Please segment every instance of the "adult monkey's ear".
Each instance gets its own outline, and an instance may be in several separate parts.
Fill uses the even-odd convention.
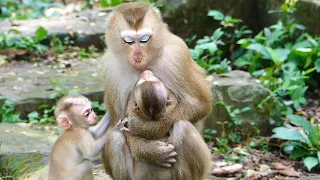
[[[69,119],[67,115],[64,113],[60,114],[59,114],[57,118],[58,125],[62,128],[66,130],[71,128],[72,127],[72,123]]]

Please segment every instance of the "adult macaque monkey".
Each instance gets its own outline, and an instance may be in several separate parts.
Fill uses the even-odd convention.
[[[95,157],[100,153],[106,143],[107,135],[106,131],[110,123],[110,118],[108,112],[98,124],[97,123],[98,118],[92,109],[90,101],[86,97],[78,95],[67,95],[58,101],[55,112],[56,119],[60,127],[64,129],[63,133],[58,138],[53,147],[50,160],[48,178],[50,180],[93,180],[93,169],[91,161]],[[117,123],[116,129],[120,131],[123,130],[125,121]]]
[[[187,120],[194,124],[207,116],[210,112],[212,107],[211,92],[209,85],[205,78],[205,73],[193,60],[190,55],[189,50],[183,40],[171,33],[168,29],[166,24],[162,21],[161,16],[158,10],[147,3],[126,3],[116,6],[112,15],[110,15],[110,21],[107,28],[106,39],[108,49],[102,58],[101,71],[105,92],[105,102],[111,117],[111,126],[114,126],[119,119],[125,118],[125,110],[129,94],[133,90],[141,72],[147,69],[153,72],[173,94],[177,100],[177,104],[171,114],[171,119],[182,119]],[[168,148],[168,144],[155,141],[137,141],[136,143],[142,146],[150,146],[155,147],[159,151],[151,152],[144,152],[147,154],[140,154],[131,148],[131,153],[146,162],[162,166],[166,166],[174,156],[170,156],[172,153],[172,148]],[[103,152],[102,157],[107,162],[106,152]],[[124,154],[115,154],[115,156],[121,156]],[[161,159],[168,157],[165,162]],[[152,155],[153,159],[149,159]]]
[[[173,94],[165,88],[164,84],[157,78],[153,74],[151,71],[146,70],[141,74],[138,82],[128,101],[126,118],[128,129],[121,135],[122,132],[112,130],[108,136],[108,142],[112,142],[115,144],[108,144],[105,150],[105,157],[110,160],[104,163],[109,171],[111,176],[115,179],[132,179],[137,180],[141,179],[146,180],[171,180],[175,179],[192,180],[202,180],[210,169],[211,155],[207,146],[199,133],[189,121],[172,119],[170,114],[174,111],[177,101]],[[140,141],[155,141],[166,146],[167,142],[175,146],[175,151],[172,150],[171,155],[167,157],[176,156],[176,160],[172,158],[168,160],[172,163],[163,164],[168,167],[163,167],[141,161],[140,157],[134,155],[130,156],[125,143],[126,139],[131,150],[135,150],[141,154],[149,154],[145,152],[159,151],[157,147],[149,146],[141,146]],[[116,152],[115,145],[119,151],[123,151],[122,156],[113,155],[113,152]],[[152,159],[153,153],[149,153]],[[163,157],[163,163],[166,163]],[[166,154],[161,155],[166,156]]]

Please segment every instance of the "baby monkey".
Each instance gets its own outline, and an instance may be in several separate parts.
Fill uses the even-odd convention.
[[[147,70],[142,72],[134,90],[130,95],[127,106],[127,123],[128,129],[124,129],[123,133],[127,143],[131,151],[131,159],[122,159],[119,157],[128,157],[123,151],[119,151],[111,157],[109,157],[109,166],[104,162],[107,170],[115,180],[126,179],[116,175],[119,173],[128,173],[129,179],[137,180],[141,179],[146,180],[171,180],[175,179],[192,180],[202,180],[210,170],[211,154],[208,148],[198,131],[189,121],[172,119],[171,114],[175,109],[178,100],[151,71]],[[157,146],[153,146],[152,143],[157,143],[162,144],[161,150],[163,153],[159,155],[155,154]],[[160,165],[156,165],[148,162],[148,159],[156,159]],[[142,146],[139,141],[147,141],[147,146]],[[119,135],[117,140],[112,141],[117,142],[123,141]],[[110,151],[111,146],[108,146],[106,152]],[[119,167],[119,164],[124,164],[124,167]],[[127,165],[132,161],[132,165]]]
[[[68,95],[59,100],[56,107],[55,114],[56,120],[59,126],[65,130],[62,133],[58,138],[53,147],[50,160],[48,178],[50,180],[93,180],[93,169],[91,161],[101,152],[106,142],[107,137],[105,133],[110,123],[110,118],[108,112],[98,124],[98,118],[92,108],[91,103],[86,97],[79,95]],[[114,127],[121,132],[125,121],[121,121]]]

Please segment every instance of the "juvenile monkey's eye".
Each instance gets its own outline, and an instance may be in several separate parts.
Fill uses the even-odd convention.
[[[124,37],[123,39],[125,43],[129,44],[133,44],[134,43],[134,39],[130,37]]]
[[[146,36],[142,36],[140,39],[140,43],[144,43],[148,42],[149,38],[150,40],[150,35],[144,35]]]

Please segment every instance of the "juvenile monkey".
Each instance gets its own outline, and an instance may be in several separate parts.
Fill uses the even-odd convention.
[[[188,121],[182,120],[178,121],[171,118],[171,114],[177,104],[177,101],[171,92],[167,90],[162,82],[154,76],[152,72],[147,70],[142,73],[133,93],[132,92],[128,102],[127,108],[128,130],[124,131],[124,135],[130,148],[140,152],[142,155],[146,152],[154,152],[157,147],[140,147],[137,140],[148,141],[153,140],[166,146],[174,145],[175,149],[170,156],[176,156],[176,159],[172,158],[170,160],[173,164],[166,164],[168,168],[144,162],[139,156],[132,155],[132,157],[127,155],[123,161],[127,170],[117,170],[119,161],[118,157],[110,157],[110,162],[105,162],[111,170],[111,176],[116,180],[129,178],[119,178],[118,174],[123,174],[127,173],[130,179],[137,180],[171,180],[175,179],[182,180],[202,180],[210,169],[211,155],[209,150],[196,128]],[[106,147],[107,153],[112,150],[111,146]],[[110,134],[110,138],[117,137]],[[126,143],[119,147],[126,147]],[[133,162],[132,166],[130,166],[129,162]],[[126,142],[123,139],[119,142]],[[119,136],[115,139],[119,140]]]
[[[110,18],[106,34],[106,40],[108,49],[101,59],[101,75],[105,93],[104,101],[109,111],[111,118],[111,126],[114,126],[119,119],[125,118],[127,101],[130,93],[133,90],[141,72],[147,69],[153,72],[155,76],[162,80],[164,84],[177,100],[177,104],[170,114],[170,119],[180,119],[189,121],[195,125],[201,125],[201,120],[207,116],[211,111],[212,107],[211,90],[205,76],[205,72],[195,63],[190,55],[188,48],[182,39],[176,36],[169,31],[166,24],[162,21],[161,16],[158,10],[147,3],[124,3],[116,7]],[[141,147],[156,147],[154,152],[148,151],[143,154],[133,148],[131,152],[133,156],[139,156],[143,161],[166,167],[168,164],[172,164],[172,155],[173,147],[169,146],[165,143],[160,143],[157,141],[145,141],[137,139],[136,143]],[[122,151],[118,151],[114,150],[114,156],[123,156]],[[102,157],[108,163],[106,152],[103,152]]]
[[[105,145],[107,137],[105,132],[109,126],[110,122],[110,118],[108,113],[104,116],[102,120],[97,124],[98,119],[94,111],[92,110],[91,103],[86,97],[78,95],[68,95],[59,100],[56,107],[55,114],[56,119],[60,127],[64,129],[62,133],[58,138],[53,147],[50,160],[48,178],[50,180],[93,180],[93,169],[91,160],[99,154]],[[125,123],[124,121],[117,123],[116,127],[119,131],[123,130],[121,126]]]

